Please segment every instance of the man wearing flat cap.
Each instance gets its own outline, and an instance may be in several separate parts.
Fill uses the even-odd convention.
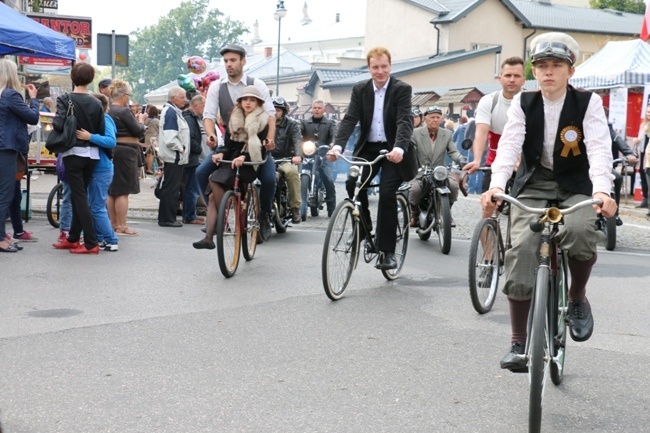
[[[274,149],[275,126],[275,110],[266,84],[259,79],[248,76],[243,71],[246,61],[246,52],[244,48],[235,44],[228,44],[220,50],[228,76],[209,86],[204,112],[204,126],[208,139],[207,143],[213,150],[217,145],[217,139],[216,128],[218,115],[226,130],[226,135],[230,134],[228,126],[231,111],[247,85],[253,85],[258,89],[264,101],[264,109],[269,115],[267,136],[262,145],[269,151]],[[270,217],[272,210],[272,203],[276,185],[275,165],[272,157],[269,152],[267,160],[257,171],[258,178],[261,182],[260,201],[261,209],[260,222],[262,239],[267,240],[271,233]],[[201,191],[205,192],[210,174],[216,169],[216,165],[212,162],[212,158],[206,158],[199,167],[196,174]]]
[[[583,208],[565,217],[558,235],[561,247],[568,251],[568,262],[571,279],[568,314],[570,334],[574,341],[587,341],[592,334],[594,322],[586,295],[586,285],[597,256],[596,211],[609,218],[615,215],[616,205],[610,194],[613,177],[611,173],[612,167],[611,141],[601,98],[593,92],[578,91],[567,83],[575,70],[574,65],[579,55],[579,47],[575,40],[567,34],[554,32],[540,35],[533,39],[530,46],[534,74],[541,91],[518,93],[513,99],[496,157],[492,165],[492,177],[489,190],[482,195],[482,206],[491,212],[502,201],[492,202],[493,194],[503,192],[520,155],[521,159],[511,194],[529,207],[546,207],[549,201],[556,201],[562,209],[592,197],[603,201],[601,206]],[[530,216],[512,205],[511,212],[511,230],[512,248],[505,253],[506,282],[503,290],[508,296],[512,332],[510,352],[501,360],[501,367],[515,371],[526,369],[526,360],[523,356],[527,335],[527,323],[540,235],[529,228]]]

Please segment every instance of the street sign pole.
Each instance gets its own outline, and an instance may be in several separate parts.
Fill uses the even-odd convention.
[[[115,77],[115,63],[116,47],[115,30],[112,30],[111,37],[111,78],[114,79]]]

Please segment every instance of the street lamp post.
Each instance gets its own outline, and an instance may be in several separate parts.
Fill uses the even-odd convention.
[[[280,66],[280,62],[281,26],[281,20],[286,16],[287,12],[284,6],[284,0],[279,0],[277,4],[276,12],[274,13],[274,17],[278,22],[278,41],[277,58],[276,81],[276,95],[274,96],[279,96],[279,84]]]

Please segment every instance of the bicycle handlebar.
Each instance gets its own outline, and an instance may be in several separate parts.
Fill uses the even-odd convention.
[[[251,166],[255,165],[259,165],[264,164],[267,160],[268,156],[261,161],[256,162],[252,161],[245,161],[241,164]],[[227,160],[221,159],[223,160],[219,160],[218,163],[233,163],[233,160]]]
[[[501,199],[514,205],[526,213],[535,214],[548,218],[551,223],[559,222],[562,216],[573,213],[582,208],[594,205],[602,205],[603,203],[601,199],[590,199],[584,200],[566,209],[559,209],[555,207],[537,208],[530,207],[525,205],[515,198],[509,195],[501,193],[492,194],[494,199]]]
[[[379,161],[387,156],[388,152],[387,150],[381,150],[379,155],[372,161],[367,160],[362,158],[353,156],[350,160],[345,155],[341,153],[337,154],[333,153],[328,153],[328,155],[334,155],[338,158],[342,158],[345,161],[351,164],[365,166],[369,166],[373,165]]]

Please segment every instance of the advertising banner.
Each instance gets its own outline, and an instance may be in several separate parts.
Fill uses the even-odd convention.
[[[26,16],[53,30],[63,34],[75,40],[76,49],[92,49],[92,18],[44,14],[28,13]]]
[[[610,90],[609,120],[615,131],[624,138],[626,137],[627,102],[628,90],[627,88],[615,88]]]

